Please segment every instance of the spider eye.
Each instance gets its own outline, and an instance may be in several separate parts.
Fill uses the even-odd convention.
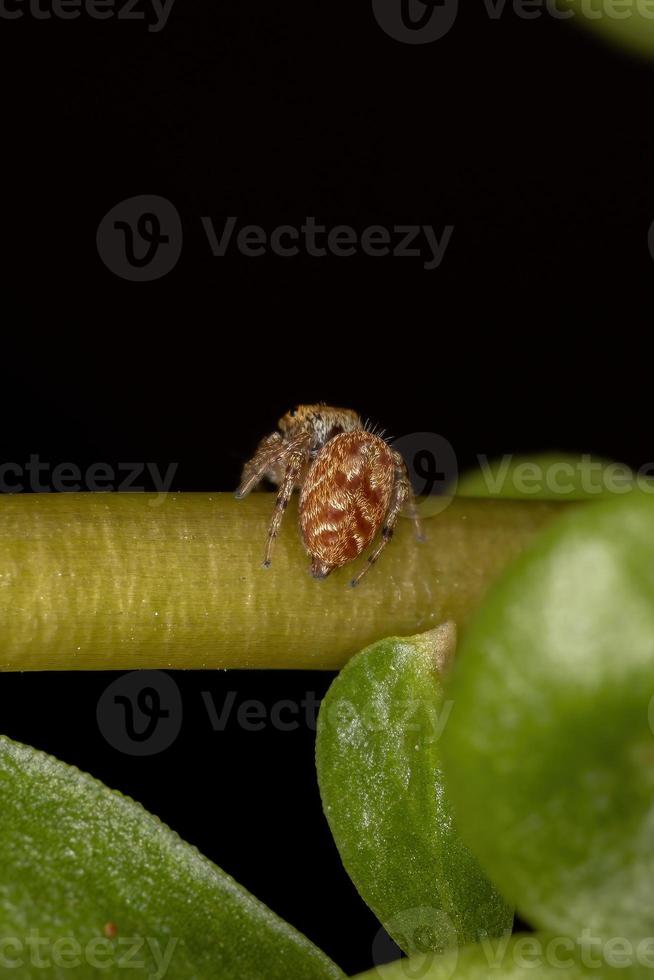
[[[297,413],[296,409],[292,409],[289,414],[293,418],[295,417]]]

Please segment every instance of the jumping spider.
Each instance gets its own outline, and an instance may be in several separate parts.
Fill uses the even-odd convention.
[[[236,497],[242,499],[265,477],[279,487],[265,549],[264,566],[270,566],[273,545],[279,531],[284,512],[295,488],[300,487],[299,520],[303,541],[311,560],[311,574],[317,578],[325,578],[333,569],[344,566],[359,556],[371,543],[381,529],[380,539],[370,554],[367,563],[351,582],[354,587],[376,561],[391,538],[402,508],[406,505],[420,537],[420,525],[404,459],[380,437],[365,427],[359,415],[351,410],[318,404],[300,406],[284,415],[278,422],[279,429],[262,440],[251,460],[246,463]]]

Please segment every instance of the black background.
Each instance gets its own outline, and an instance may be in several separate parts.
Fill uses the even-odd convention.
[[[550,20],[489,19],[481,4],[465,4],[451,33],[433,45],[404,46],[382,33],[368,3],[177,0],[165,29],[151,34],[143,22],[0,20],[0,68],[3,97],[4,423],[0,430],[1,457],[23,464],[33,452],[49,463],[147,461],[178,464],[174,490],[231,490],[256,442],[293,403],[320,400],[354,407],[396,435],[429,429],[451,440],[463,469],[477,455],[555,448],[595,452],[639,466],[652,460],[650,342],[654,267],[646,241],[654,210],[651,106],[654,66],[598,41],[582,27]],[[0,685],[2,731],[77,765],[138,799],[353,972],[370,965],[377,924],[346,879],[322,816],[313,771],[313,732],[305,725],[293,732],[244,732],[235,724],[213,733],[200,692],[274,701],[325,693],[329,674],[174,674],[184,701],[184,725],[173,747],[149,759],[123,757],[103,740],[94,718],[98,699],[113,675],[6,676]],[[426,272],[415,258],[212,256],[199,221],[208,214],[219,224],[230,214],[269,229],[313,215],[327,226],[420,223],[456,229],[441,268]],[[94,242],[99,221],[118,201],[140,194],[159,194],[173,202],[183,220],[184,248],[176,269],[155,283],[125,282],[102,265]]]

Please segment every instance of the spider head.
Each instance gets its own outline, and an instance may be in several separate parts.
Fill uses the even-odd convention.
[[[285,414],[279,421],[279,429],[286,438],[291,438],[297,434],[308,432],[311,436],[311,448],[315,450],[320,448],[333,437],[343,432],[348,432],[362,427],[360,416],[353,410],[328,406],[322,403],[310,405],[301,405]]]

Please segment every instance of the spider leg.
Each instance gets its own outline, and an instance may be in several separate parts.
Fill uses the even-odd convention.
[[[408,492],[405,505],[409,519],[413,522],[415,535],[417,541],[422,542],[426,540],[422,527],[422,523],[418,514],[415,495],[409,479],[406,464],[400,454],[395,451],[394,455],[397,469],[401,469],[406,478],[408,487]]]
[[[263,478],[272,465],[276,463],[284,453],[286,448],[281,433],[274,432],[261,441],[254,455],[244,466],[241,479],[241,483],[235,493],[236,499],[242,499],[252,491]]]
[[[357,586],[362,578],[377,560],[388,543],[391,539],[401,511],[411,493],[411,488],[403,460],[401,466],[396,461],[395,480],[384,524],[382,528],[380,540],[369,556],[366,563],[350,584],[353,587]]]
[[[299,479],[306,461],[308,446],[308,442],[303,439],[293,444],[289,450],[283,478],[277,496],[269,528],[263,564],[266,567],[270,567],[272,552],[275,540],[278,534],[286,508]]]

